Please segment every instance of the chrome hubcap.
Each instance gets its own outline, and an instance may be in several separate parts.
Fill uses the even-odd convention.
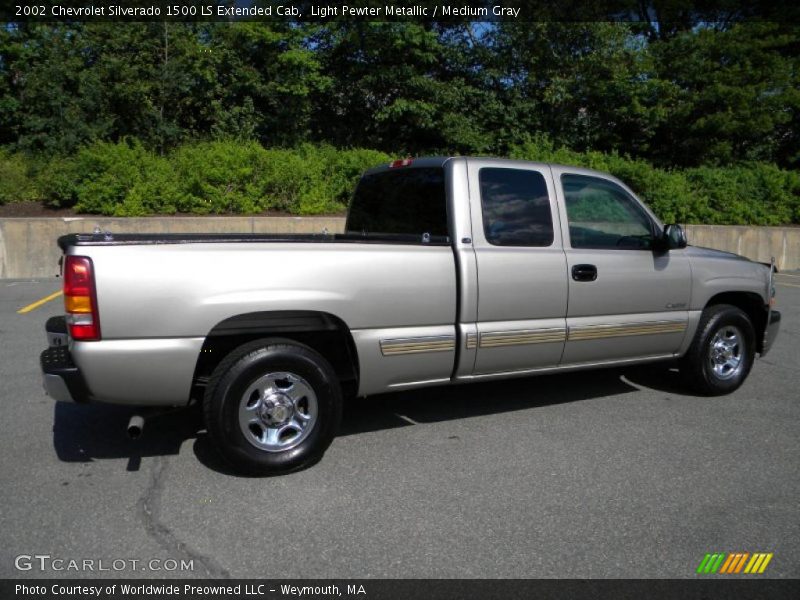
[[[739,329],[733,326],[725,326],[715,333],[709,347],[709,365],[717,378],[724,379],[729,379],[736,376],[741,370],[743,365],[744,344],[742,335]]]
[[[317,418],[318,408],[317,399],[311,386],[300,376],[287,372],[273,372],[260,377],[250,385],[242,396],[239,407],[239,422],[242,433],[252,445],[262,450],[273,452],[285,451],[298,445],[309,435]]]

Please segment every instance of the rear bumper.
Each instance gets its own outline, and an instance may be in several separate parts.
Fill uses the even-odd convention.
[[[74,362],[68,347],[68,339],[66,321],[64,316],[55,316],[48,319],[45,329],[49,348],[40,354],[40,366],[42,373],[45,392],[56,401],[73,402],[88,402],[90,398],[86,384],[80,370]]]
[[[85,342],[70,342],[64,317],[53,317],[47,321],[46,330],[49,347],[39,357],[45,392],[57,401],[74,402],[97,402],[141,406],[182,406],[189,402],[194,373],[204,338],[155,338],[112,340]]]
[[[769,321],[766,327],[764,336],[763,347],[761,354],[762,357],[767,354],[776,339],[779,332],[781,319],[781,312],[774,310],[770,311]]]
[[[56,401],[85,403],[89,401],[90,397],[84,380],[78,367],[74,364],[68,348],[63,345],[51,347],[41,353],[40,358],[40,365],[43,377],[43,382],[46,393]]]

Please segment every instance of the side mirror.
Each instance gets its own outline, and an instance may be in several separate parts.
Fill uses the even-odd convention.
[[[663,238],[663,246],[667,249],[679,249],[687,247],[687,237],[685,231],[681,225],[677,224],[671,224],[664,227]]]

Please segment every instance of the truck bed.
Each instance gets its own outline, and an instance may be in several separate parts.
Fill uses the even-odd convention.
[[[58,244],[62,251],[66,253],[69,247],[93,246],[145,245],[164,244],[217,243],[278,243],[282,242],[305,243],[359,243],[445,246],[451,244],[448,236],[431,236],[430,241],[424,242],[420,236],[389,234],[369,234],[365,235],[354,233],[320,234],[258,234],[236,233],[204,233],[190,234],[182,233],[168,234],[93,233],[91,234],[71,234],[58,237]]]

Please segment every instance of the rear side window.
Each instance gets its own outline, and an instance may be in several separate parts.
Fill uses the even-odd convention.
[[[546,247],[553,243],[553,221],[546,183],[541,173],[535,171],[505,168],[482,168],[479,174],[484,230],[487,241],[493,245],[504,246],[525,246]]]
[[[346,228],[347,234],[374,235],[411,235],[421,237],[427,233],[433,238],[445,238],[448,234],[444,169],[424,167],[382,171],[364,176],[357,187],[349,211]]]

